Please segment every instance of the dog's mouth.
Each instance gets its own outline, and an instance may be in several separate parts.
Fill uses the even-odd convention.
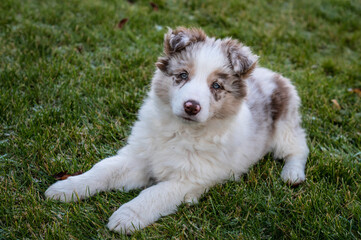
[[[183,117],[181,118],[187,121],[196,121],[192,119],[187,117]]]
[[[187,117],[182,117],[180,118],[184,120],[184,122],[197,122],[197,121],[191,118]]]
[[[199,123],[201,122],[198,118],[194,116],[190,116],[185,114],[175,114],[176,117],[181,120],[181,122],[190,124],[194,123],[193,124]]]

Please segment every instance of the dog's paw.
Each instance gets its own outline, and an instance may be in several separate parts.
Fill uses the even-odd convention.
[[[116,212],[115,211],[109,219],[107,226],[110,230],[118,232],[122,234],[130,235],[136,231],[141,229],[145,227],[146,225],[141,218],[141,213],[139,213],[125,205],[121,206]]]
[[[49,199],[59,200],[63,202],[67,202],[76,201],[80,198],[76,192],[74,184],[68,178],[67,180],[59,181],[55,183],[48,188],[45,193],[46,198]]]
[[[291,164],[288,164],[286,163],[281,173],[281,178],[287,183],[293,186],[296,186],[305,181],[306,177],[305,178],[304,168],[298,165],[290,163]]]

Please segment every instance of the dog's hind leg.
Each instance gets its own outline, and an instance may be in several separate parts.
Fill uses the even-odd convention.
[[[149,183],[149,175],[146,169],[146,166],[143,159],[136,157],[136,154],[129,145],[119,151],[118,155],[105,159],[96,164],[88,171],[80,175],[70,177],[65,180],[57,182],[48,188],[44,195],[48,198],[66,202],[75,201],[91,196],[98,192],[110,190],[114,189],[127,190],[138,188],[145,186]]]
[[[306,136],[304,130],[300,127],[301,120],[299,112],[300,99],[295,88],[288,79],[276,74],[272,79],[276,87],[275,88],[270,96],[270,101],[271,117],[273,121],[272,126],[272,146],[275,158],[282,158],[286,161],[282,171],[281,176],[284,181],[292,185],[297,185],[305,180],[305,167],[309,150],[308,149],[306,141]]]
[[[281,173],[281,178],[286,182],[291,185],[297,185],[302,182],[306,180],[305,173],[305,167],[309,151],[307,145],[306,140],[306,136],[304,131],[299,125],[298,120],[297,122],[290,120],[280,120],[277,124],[274,134],[274,154],[276,158],[282,158],[285,160],[285,164]]]

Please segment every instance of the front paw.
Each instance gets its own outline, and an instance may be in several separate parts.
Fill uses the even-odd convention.
[[[281,173],[281,178],[287,183],[293,186],[296,186],[305,181],[306,177],[305,178],[304,168],[295,164],[288,164],[286,163]]]
[[[129,235],[133,233],[137,230],[139,230],[145,227],[146,225],[142,219],[141,218],[141,214],[136,211],[138,210],[134,210],[129,207],[126,204],[121,207],[115,212],[112,215],[109,219],[107,226],[110,230],[118,232],[124,234]]]
[[[48,188],[45,193],[46,198],[49,199],[59,200],[63,202],[68,202],[75,201],[79,200],[80,197],[76,191],[76,184],[68,179],[67,180],[59,181],[55,183]]]

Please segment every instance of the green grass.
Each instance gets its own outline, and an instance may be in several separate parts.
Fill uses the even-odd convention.
[[[167,26],[174,27],[180,25],[201,27],[210,35],[221,37],[232,36],[250,46],[261,58],[260,63],[292,79],[302,99],[303,126],[307,129],[310,152],[307,167],[307,181],[297,188],[290,188],[280,180],[281,163],[267,156],[238,182],[231,181],[214,187],[194,206],[182,205],[177,213],[164,218],[132,236],[136,239],[314,239],[361,239],[361,99],[357,94],[349,92],[347,88],[361,88],[361,3],[357,1],[336,0],[274,1],[192,1],[158,0],[159,11],[154,11],[147,1],[129,1],[71,0],[67,1],[1,0],[0,7],[0,239],[101,239],[128,238],[109,231],[105,226],[108,218],[119,206],[137,196],[140,190],[127,193],[115,192],[102,193],[79,203],[61,203],[44,199],[44,191],[55,181],[52,175],[65,170],[70,172],[85,171],[101,159],[116,153],[117,149],[125,144],[138,110],[148,89],[157,57],[162,51],[162,39]],[[121,30],[116,27],[122,18],[130,19]],[[339,102],[341,109],[333,107],[332,98]]]

